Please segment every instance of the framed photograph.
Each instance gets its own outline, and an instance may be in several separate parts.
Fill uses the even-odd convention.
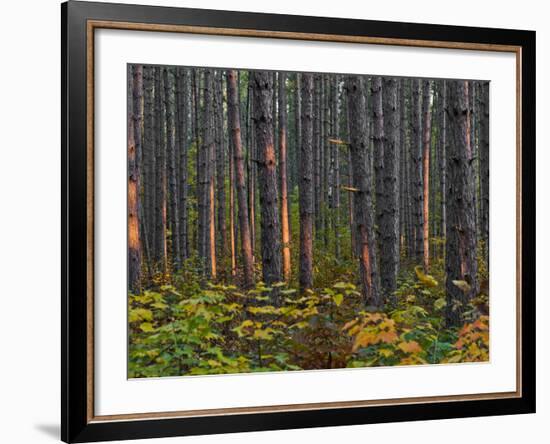
[[[526,413],[535,412],[535,32],[526,31],[67,1],[62,6],[62,440],[80,442]]]

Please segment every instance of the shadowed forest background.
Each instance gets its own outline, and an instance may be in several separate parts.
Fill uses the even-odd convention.
[[[129,377],[145,377],[487,361],[489,357],[488,249],[489,237],[489,81],[441,80],[140,65],[128,65],[128,197]]]

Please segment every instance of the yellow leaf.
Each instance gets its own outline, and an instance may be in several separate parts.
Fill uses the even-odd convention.
[[[336,306],[340,306],[343,301],[344,295],[339,293],[334,295],[333,294],[332,298]]]
[[[358,334],[353,345],[352,350],[354,352],[361,347],[366,347],[370,345],[378,342],[376,334],[371,331],[365,330]]]
[[[424,285],[428,287],[435,287],[439,284],[438,283],[433,276],[425,274],[422,269],[422,266],[415,266],[415,272],[420,282]]]
[[[274,330],[270,328],[268,328],[264,330],[260,329],[255,330],[254,333],[253,337],[256,339],[271,340],[273,337],[272,332],[274,332]]]
[[[481,353],[481,351],[476,343],[473,343],[468,346],[468,353],[474,358],[478,357]]]
[[[388,349],[386,349],[382,348],[378,350],[379,355],[380,355],[387,358],[393,355],[393,351]]]
[[[452,283],[458,288],[465,293],[469,293],[471,290],[472,289],[468,282],[467,282],[464,280],[452,280]]]
[[[144,322],[140,324],[140,329],[144,332],[150,332],[154,330],[153,325],[149,322]]]
[[[352,327],[356,324],[357,324],[358,320],[356,319],[355,319],[348,322],[342,327],[342,331],[344,331]]]
[[[446,305],[446,301],[444,297],[437,299],[434,303],[434,308],[435,310],[439,310],[443,309]]]

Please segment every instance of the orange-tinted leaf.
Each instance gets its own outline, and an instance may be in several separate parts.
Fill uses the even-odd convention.
[[[401,342],[398,346],[403,352],[408,353],[417,353],[422,351],[422,349],[419,344],[415,341],[411,341],[407,342]]]
[[[398,335],[394,332],[390,332],[384,331],[380,333],[379,332],[378,337],[379,341],[387,343],[391,343],[398,339]]]

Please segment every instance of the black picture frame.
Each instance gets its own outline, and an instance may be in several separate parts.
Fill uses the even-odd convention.
[[[535,32],[528,31],[313,17],[176,8],[70,1],[61,5],[62,102],[62,215],[62,384],[61,439],[66,442],[83,442],[300,428],[498,415],[535,413],[535,108]],[[87,175],[89,166],[87,155],[88,136],[87,79],[87,24],[89,20],[170,25],[178,25],[340,36],[367,36],[373,38],[436,42],[458,42],[491,45],[512,45],[521,48],[521,116],[521,127],[520,174],[521,242],[520,256],[521,274],[520,339],[521,395],[511,398],[446,401],[290,411],[111,421],[96,421],[90,417],[89,376],[91,371],[88,358],[93,313],[88,306],[89,277],[88,220],[89,216]]]

